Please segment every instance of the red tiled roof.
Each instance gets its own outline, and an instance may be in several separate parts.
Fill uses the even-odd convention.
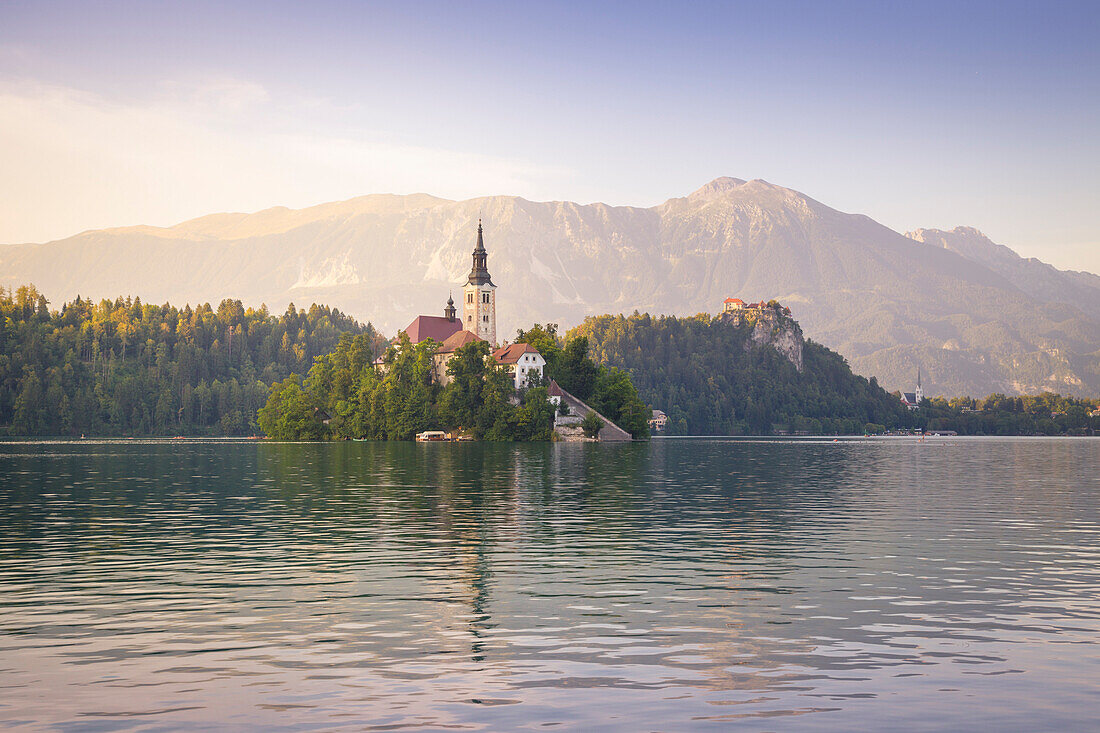
[[[564,397],[565,395],[564,391],[560,387],[556,381],[552,379],[548,391],[548,396],[553,397]]]
[[[475,334],[467,330],[461,330],[446,338],[436,353],[451,353],[462,347],[474,342],[482,340]]]
[[[419,315],[404,331],[414,345],[429,338],[442,343],[450,336],[462,329],[462,323],[457,318],[453,321],[441,316],[433,316]]]
[[[723,302],[726,303],[744,304],[743,300],[739,298],[728,298]]]
[[[538,354],[539,352],[532,345],[525,343],[518,343],[505,346],[495,351],[493,356],[497,364],[513,364],[518,363],[519,359],[525,354],[531,353]]]

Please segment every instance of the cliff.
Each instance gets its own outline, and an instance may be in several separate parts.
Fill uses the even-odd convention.
[[[794,365],[798,372],[803,372],[803,353],[804,339],[800,325],[790,316],[788,311],[778,306],[759,309],[747,308],[722,313],[718,316],[719,320],[749,331],[749,336],[745,343],[745,349],[768,347],[773,348]]]

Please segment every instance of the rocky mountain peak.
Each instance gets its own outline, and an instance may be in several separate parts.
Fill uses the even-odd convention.
[[[729,177],[719,177],[699,188],[690,194],[688,198],[698,198],[711,197],[725,194],[746,184],[745,180]]]
[[[952,250],[950,243],[962,240],[966,240],[972,243],[981,243],[996,246],[985,234],[976,228],[967,226],[957,226],[953,229],[948,231],[937,229],[920,228],[906,233],[907,237],[916,241]]]
[[[1018,255],[1007,248],[996,244],[975,227],[958,226],[950,231],[920,228],[906,233],[907,237],[919,242],[955,252],[969,259],[989,264],[990,258],[1008,259],[1012,260],[1019,259]]]

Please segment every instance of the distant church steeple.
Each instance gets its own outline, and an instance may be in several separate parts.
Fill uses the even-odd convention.
[[[487,253],[484,245],[482,224],[479,218],[476,244],[472,254],[472,267],[464,288],[463,319],[463,328],[472,332],[495,347],[496,342],[495,293],[496,286],[492,281],[487,268]]]
[[[916,387],[915,395],[916,401],[919,404],[923,399],[923,390],[921,384],[921,371],[919,366],[918,371]]]
[[[444,309],[444,313],[447,320],[452,322],[455,321],[456,315],[456,309],[453,301],[453,297],[449,294],[446,308]]]

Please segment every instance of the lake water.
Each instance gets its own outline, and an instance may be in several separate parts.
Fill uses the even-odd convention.
[[[833,440],[662,440],[626,445],[548,445],[194,442],[0,443],[0,727],[70,731],[190,728],[288,730],[907,730],[1095,730],[1100,711],[1100,441],[1092,439],[942,439]]]

